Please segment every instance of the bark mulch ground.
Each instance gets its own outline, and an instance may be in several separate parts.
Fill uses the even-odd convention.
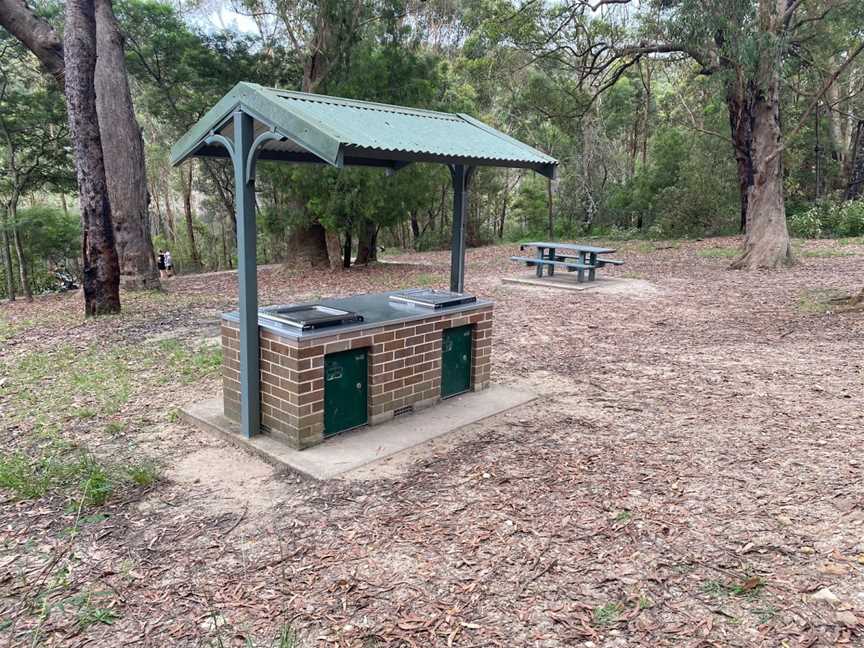
[[[50,296],[0,309],[0,410],[6,451],[0,467],[0,645],[95,646],[813,646],[864,645],[864,313],[840,310],[830,299],[864,284],[864,241],[812,242],[799,249],[800,263],[787,271],[743,273],[726,270],[736,239],[714,239],[698,242],[617,244],[625,265],[609,272],[651,289],[620,292],[566,292],[502,284],[501,277],[526,272],[508,261],[515,245],[470,250],[466,289],[496,301],[494,381],[525,384],[543,395],[531,405],[479,425],[459,443],[421,458],[396,479],[316,483],[269,467],[176,421],[176,407],[219,393],[218,362],[207,339],[217,334],[216,315],[236,303],[235,278],[226,273],[175,278],[162,295],[126,296],[124,315],[85,323],[78,295]],[[345,272],[291,272],[274,266],[261,272],[261,302],[274,303],[415,285],[447,285],[449,255],[437,252],[394,257],[391,263]],[[83,456],[105,469],[105,498],[95,498],[99,470],[59,471],[45,457]],[[22,497],[15,475],[52,476],[41,493]]]

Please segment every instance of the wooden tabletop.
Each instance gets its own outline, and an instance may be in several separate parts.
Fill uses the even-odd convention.
[[[520,245],[520,250],[525,247],[546,248],[553,248],[561,250],[572,250],[581,252],[585,252],[597,254],[606,254],[613,253],[617,250],[614,249],[591,246],[574,243],[558,242],[528,242]]]

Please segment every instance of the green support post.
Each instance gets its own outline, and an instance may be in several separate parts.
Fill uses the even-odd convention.
[[[474,168],[461,165],[450,165],[454,194],[454,202],[452,224],[451,255],[451,268],[450,291],[460,293],[464,291],[465,261],[467,218],[467,191]]]
[[[256,229],[254,177],[247,177],[247,162],[252,147],[254,133],[252,117],[237,110],[233,116],[234,130],[233,164],[235,179],[235,201],[237,232],[240,348],[241,416],[241,431],[244,437],[248,438],[260,432],[260,369],[257,291]]]

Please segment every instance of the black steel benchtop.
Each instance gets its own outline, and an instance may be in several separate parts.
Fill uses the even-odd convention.
[[[363,316],[363,322],[334,326],[312,330],[301,330],[295,327],[259,317],[259,327],[285,337],[300,339],[310,339],[333,336],[338,334],[390,325],[413,320],[418,320],[476,310],[493,304],[493,302],[479,298],[474,302],[435,309],[391,301],[390,295],[401,294],[404,290],[377,293],[353,295],[348,297],[323,299],[313,303],[319,305],[351,311]],[[235,311],[222,314],[222,319],[239,323],[239,313]],[[304,304],[289,304],[276,306],[298,306]],[[274,307],[261,307],[264,311]]]

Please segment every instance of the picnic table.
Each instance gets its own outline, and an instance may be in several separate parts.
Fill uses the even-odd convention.
[[[536,266],[537,277],[543,277],[543,267],[547,268],[547,275],[552,277],[556,266],[563,267],[569,272],[577,272],[577,282],[584,282],[586,270],[588,274],[588,281],[594,281],[596,277],[595,273],[597,269],[609,265],[622,265],[623,261],[600,256],[615,253],[615,249],[585,245],[574,243],[552,242],[528,242],[520,245],[520,251],[530,248],[536,248],[536,253],[535,257],[525,256],[512,256],[511,260],[524,262],[529,266]]]

